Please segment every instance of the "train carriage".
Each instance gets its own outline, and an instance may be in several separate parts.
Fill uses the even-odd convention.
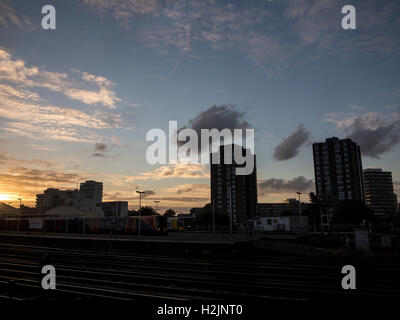
[[[20,219],[14,218],[0,219],[0,230],[17,231],[37,231],[42,230],[45,232],[72,233],[105,234],[111,233],[116,234],[138,234],[139,226],[139,222],[141,234],[168,234],[167,221],[166,217],[153,215],[151,216],[143,216],[115,217],[82,217],[66,218],[62,217],[56,218],[42,218]]]

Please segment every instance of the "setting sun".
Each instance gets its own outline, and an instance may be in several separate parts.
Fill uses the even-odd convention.
[[[17,197],[18,196],[8,194],[4,194],[0,193],[0,201],[11,201],[16,199]]]

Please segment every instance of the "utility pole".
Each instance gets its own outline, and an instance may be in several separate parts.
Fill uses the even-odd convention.
[[[215,236],[215,202],[212,202],[212,221],[213,227],[212,225],[213,236]]]
[[[301,194],[302,194],[301,192],[297,192],[297,193],[299,197],[299,207],[300,223],[300,227],[302,231],[303,228],[302,219],[301,204]]]
[[[19,232],[20,221],[22,206],[22,199],[20,198],[18,198],[19,202],[20,202],[19,211],[18,219],[17,224],[17,232]]]
[[[158,214],[158,205],[160,201],[161,200],[154,200],[154,201],[156,204],[156,214]]]
[[[139,208],[138,217],[139,215],[138,222],[139,225],[138,230],[138,237],[142,236],[141,235],[141,220],[140,222],[141,214],[141,195],[145,193],[145,191],[137,191],[135,192],[139,194]]]

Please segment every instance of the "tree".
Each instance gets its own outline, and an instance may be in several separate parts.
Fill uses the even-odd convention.
[[[356,200],[343,200],[339,205],[334,215],[334,222],[340,224],[344,223],[353,224],[361,224],[364,220],[367,222],[372,222],[374,217],[373,212],[370,208],[366,207],[366,206],[362,201]]]
[[[128,216],[138,216],[138,211],[137,211],[133,209],[132,210],[128,210]]]
[[[318,198],[314,192],[310,192],[309,195],[309,199],[311,203],[316,203],[320,202]]]
[[[205,206],[205,207],[201,209],[199,214],[197,215],[196,216],[196,223],[199,225],[212,225],[213,223],[213,216],[212,207],[208,205]],[[229,217],[220,213],[216,210],[214,216],[215,224],[218,225],[229,225]]]
[[[312,202],[308,208],[302,212],[302,215],[308,217],[308,224],[311,226],[312,230],[316,230],[320,228],[321,224],[321,213],[325,210],[321,203],[316,202]]]
[[[154,209],[154,208],[147,206],[145,206],[140,209],[140,214],[141,216],[145,216],[156,215],[156,213]]]
[[[167,217],[172,217],[176,215],[176,213],[173,209],[169,209],[165,211],[164,216]]]

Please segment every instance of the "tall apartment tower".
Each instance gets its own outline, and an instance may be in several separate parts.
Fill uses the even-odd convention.
[[[398,210],[397,197],[394,191],[392,177],[392,172],[386,172],[381,169],[366,169],[363,171],[365,194],[365,201],[367,206],[374,210],[375,215],[380,216],[389,215],[391,216],[397,214]]]
[[[101,202],[102,204],[103,182],[98,182],[91,180],[89,180],[80,184],[79,197],[79,201],[81,209],[87,210],[97,214],[102,214]]]
[[[220,164],[210,164],[211,172],[211,204],[216,213],[228,216],[232,215],[233,224],[246,224],[247,220],[256,216],[257,212],[257,186],[256,163],[256,158],[254,154],[254,168],[252,173],[248,175],[236,175],[235,168],[245,166],[236,164],[232,155],[232,164],[224,164],[224,154],[225,148],[221,145],[219,153]],[[243,156],[251,150],[245,149],[238,145],[232,145],[232,151],[235,148],[241,148]]]
[[[350,199],[364,201],[364,191],[361,156],[360,147],[350,139],[343,139],[341,140],[336,137],[326,139],[324,143],[313,143],[313,150],[316,194],[318,198],[329,203],[336,204],[340,201]]]

